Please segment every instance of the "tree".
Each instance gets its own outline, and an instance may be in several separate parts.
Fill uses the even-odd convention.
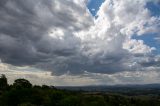
[[[0,90],[5,90],[8,86],[8,84],[6,76],[3,74],[2,74],[0,78]]]
[[[19,88],[31,88],[32,86],[32,85],[28,80],[24,79],[16,79],[13,84],[14,87]]]
[[[37,106],[30,103],[23,103],[17,106]]]

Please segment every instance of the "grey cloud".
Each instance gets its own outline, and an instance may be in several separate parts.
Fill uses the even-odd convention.
[[[67,72],[72,75],[82,74],[86,71],[93,73],[104,73],[111,74],[128,70],[132,71],[129,66],[126,65],[127,62],[128,64],[129,54],[127,55],[126,53],[126,56],[122,55],[112,57],[110,56],[103,57],[103,59],[93,59],[91,60],[86,56],[81,55],[80,52],[77,52],[77,55],[62,56],[56,57],[48,63],[37,64],[39,65],[35,66],[45,70],[54,70],[53,73],[53,75],[58,75],[65,74]]]
[[[77,4],[72,1],[65,1],[61,0],[57,1],[51,0],[33,0],[35,1],[29,0],[9,0],[7,1],[1,1],[0,4],[1,5],[0,14],[0,58],[2,62],[18,66],[28,66],[28,65],[42,69],[53,71],[56,74],[66,73],[66,71],[71,70],[72,73],[79,73],[81,68],[86,65],[78,65],[82,64],[71,59],[79,59],[82,57],[76,55],[80,55],[79,51],[80,47],[80,39],[74,36],[73,33],[83,29],[83,30],[87,30],[87,29],[93,22],[88,20],[92,19],[88,16],[81,17],[88,21],[84,22],[79,16],[84,15],[86,9]],[[58,30],[58,29],[62,30],[65,35],[62,39],[52,38],[49,34],[53,32],[49,29],[54,29]],[[55,7],[60,4],[60,8]]]
[[[0,3],[0,59],[5,63],[11,64],[17,66],[30,66],[45,70],[49,70],[55,75],[59,75],[64,74],[68,72],[71,74],[81,74],[86,71],[96,73],[106,73],[111,74],[123,71],[129,70],[129,71],[134,69],[129,67],[130,63],[134,62],[132,59],[134,56],[127,51],[122,48],[122,44],[126,37],[117,36],[113,37],[113,34],[120,34],[116,32],[119,31],[117,26],[110,28],[109,37],[111,36],[113,40],[108,43],[106,47],[105,43],[109,39],[105,40],[100,39],[90,44],[86,44],[80,38],[75,36],[75,33],[81,31],[87,31],[93,24],[93,20],[86,11],[86,7],[83,7],[83,5],[75,3],[73,0],[1,0]],[[100,53],[96,53],[93,56],[85,55],[86,51],[94,54],[94,49],[92,52],[92,48],[97,49],[99,49]],[[85,44],[86,49],[82,48]],[[62,32],[62,35],[58,34]],[[158,64],[157,62],[153,64]],[[117,29],[113,29],[116,27]],[[52,37],[57,36],[59,37]],[[94,48],[93,43],[95,46]]]
[[[72,30],[76,30],[80,29],[84,27],[87,28],[86,24],[78,22],[77,17],[73,16],[74,15],[70,13],[71,11],[67,9],[77,7],[77,11],[75,11],[81,14],[82,9],[76,4],[71,1],[64,1],[68,4],[72,3],[71,4],[75,7],[69,7],[68,5],[64,4],[64,6],[67,6],[62,10],[57,10],[53,7],[57,6],[54,0],[33,0],[35,1],[29,0],[1,0],[0,3],[1,6],[0,11],[0,44],[0,57],[2,60],[4,62],[16,65],[33,65],[37,63],[38,62],[42,62],[46,60],[48,59],[46,58],[51,58],[55,57],[52,55],[67,55],[74,54],[74,50],[78,44],[78,38],[74,37],[73,38],[72,32],[68,33],[69,38],[65,39],[65,42],[57,39],[53,39],[48,35],[47,34],[49,29],[53,27],[60,28],[64,30],[68,29],[69,31],[70,29],[67,28],[71,27],[73,28]],[[80,26],[75,24],[76,22],[80,23]],[[62,2],[62,0],[58,1],[55,1],[58,2]],[[62,8],[61,6],[60,9]]]
[[[151,66],[156,67],[160,67],[160,57],[156,56],[150,56],[152,57],[148,57],[144,60],[140,62],[140,66],[141,65],[144,67],[150,67]]]

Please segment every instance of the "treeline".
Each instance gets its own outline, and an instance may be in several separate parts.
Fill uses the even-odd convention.
[[[16,79],[12,85],[8,85],[6,76],[4,75],[3,74],[0,78],[0,106],[160,106],[160,97],[144,96],[126,96],[118,94],[111,94],[91,92],[73,91],[61,90],[54,88],[56,87],[44,85],[40,86],[32,85],[28,80],[24,79]]]

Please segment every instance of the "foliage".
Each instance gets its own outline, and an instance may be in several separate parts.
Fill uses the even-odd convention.
[[[0,78],[0,90],[4,90],[7,89],[8,85],[6,76],[3,74],[2,74]]]
[[[13,84],[13,87],[18,88],[31,88],[32,86],[32,85],[28,80],[24,79],[16,79]]]
[[[0,84],[2,89],[0,89],[0,106],[160,106],[160,96],[150,96],[146,95],[140,96],[130,96],[112,93],[103,93],[89,92],[75,91],[59,90],[54,87],[46,86],[47,85],[37,86],[32,86],[32,85],[28,80],[24,79],[18,79],[14,81],[13,85],[8,85],[7,83],[7,79],[4,74],[0,79]]]

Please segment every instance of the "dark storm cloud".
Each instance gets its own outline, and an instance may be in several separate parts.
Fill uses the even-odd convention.
[[[59,40],[53,39],[49,36],[47,35],[48,33],[49,28],[54,27],[59,28],[66,29],[72,26],[73,30],[77,30],[84,26],[81,22],[81,26],[74,24],[78,21],[76,17],[72,16],[72,14],[68,14],[69,10],[63,11],[57,10],[54,8],[56,4],[54,0],[44,0],[46,1],[40,0],[33,0],[35,1],[29,0],[1,0],[0,3],[0,54],[0,58],[1,58],[3,62],[9,63],[15,65],[33,65],[37,63],[38,62],[42,62],[46,60],[48,59],[46,58],[53,58],[55,54],[56,55],[67,55],[74,54],[74,50],[71,49],[75,48],[73,44],[73,46],[68,43],[66,44]],[[72,33],[69,33],[71,37],[66,39],[70,40],[77,41],[77,39],[73,37],[72,38]],[[79,9],[81,8],[77,6],[71,2],[68,1],[68,5],[70,3]],[[63,48],[67,49],[67,50],[62,50]],[[67,48],[67,46],[72,46]],[[63,47],[64,44],[66,47]]]
[[[111,74],[128,70],[133,71],[129,69],[131,68],[125,65],[127,64],[124,63],[127,63],[129,58],[126,56],[122,55],[111,57],[112,56],[104,57],[102,58],[104,59],[93,59],[91,60],[87,57],[82,55],[78,52],[76,55],[64,56],[55,57],[54,60],[50,60],[50,62],[43,63],[41,63],[36,66],[42,69],[53,70],[53,74],[59,75],[64,74],[67,72],[74,75],[77,74],[83,74],[85,71],[95,73],[104,73]]]
[[[5,63],[11,64],[17,66],[31,66],[36,67],[42,69],[53,71],[57,74],[66,73],[69,69],[73,73],[80,73],[83,69],[82,67],[90,67],[88,66],[84,66],[88,64],[79,65],[84,61],[77,62],[81,57],[76,55],[79,55],[80,43],[80,39],[74,36],[73,37],[73,33],[82,29],[87,29],[92,23],[92,21],[87,21],[84,23],[82,19],[78,19],[80,18],[76,15],[84,15],[86,10],[77,4],[71,1],[65,1],[61,0],[57,1],[51,0],[11,0],[1,0],[0,3],[0,59]],[[62,38],[65,40],[54,38],[48,35],[57,30],[60,30],[66,35]],[[91,18],[88,16],[82,18],[89,19]],[[59,5],[61,7],[55,7]],[[88,69],[90,68],[83,68]],[[83,58],[87,57],[82,57]],[[52,31],[53,28],[53,32]]]
[[[8,0],[1,0],[0,3],[0,8],[3,8],[4,4],[5,5]]]

